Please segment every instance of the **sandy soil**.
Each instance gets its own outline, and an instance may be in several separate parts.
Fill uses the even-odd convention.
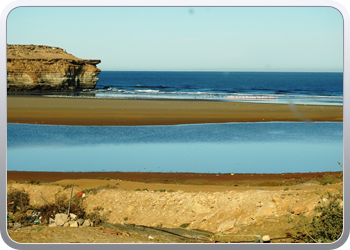
[[[62,98],[7,96],[7,122],[14,123],[47,124],[76,125],[160,125],[183,124],[208,123],[245,122],[292,121],[343,121],[343,107],[339,106],[284,105],[274,104],[265,104],[234,102],[194,101],[152,100],[118,100],[98,99],[76,98]]]
[[[269,175],[251,174],[224,175],[196,174],[126,173],[70,173],[8,172],[8,189],[20,189],[30,193],[30,201],[32,205],[42,205],[48,202],[54,202],[55,194],[70,195],[70,189],[65,187],[74,183],[73,196],[82,190],[87,194],[83,201],[87,212],[99,211],[102,216],[106,216],[108,223],[122,224],[126,223],[154,227],[179,228],[181,224],[188,223],[188,230],[196,229],[205,230],[213,233],[213,242],[253,242],[259,234],[270,236],[272,242],[278,243],[285,242],[291,242],[292,225],[286,222],[288,214],[297,219],[301,212],[308,216],[312,216],[314,207],[321,203],[321,195],[327,192],[338,192],[343,186],[342,182],[337,184],[329,185],[320,185],[317,180],[325,176],[338,176],[341,172]],[[173,242],[157,235],[117,232],[110,228],[106,228],[101,226],[88,228],[51,228],[44,224],[28,227],[8,230],[9,235],[15,242],[34,242],[41,243],[45,242],[92,243],[113,243],[156,242],[160,243]],[[38,180],[46,182],[39,185],[28,184],[30,180]],[[98,194],[90,192],[92,188],[99,188]],[[158,192],[162,188],[167,192]]]

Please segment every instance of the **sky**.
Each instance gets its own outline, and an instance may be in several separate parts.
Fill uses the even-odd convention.
[[[20,7],[10,12],[7,21],[7,44],[35,44],[59,47],[80,58],[87,59],[100,59],[98,66],[101,70],[130,71],[275,71],[298,72],[343,72],[343,20],[339,10],[329,7],[174,7]]]

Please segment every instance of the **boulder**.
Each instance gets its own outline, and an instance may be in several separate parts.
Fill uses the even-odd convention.
[[[69,218],[70,216],[70,220],[75,221],[77,219],[77,215],[76,215],[72,213],[70,213]]]
[[[68,215],[63,213],[59,213],[55,215],[55,224],[58,226],[63,226],[68,220]]]
[[[84,222],[85,220],[80,218],[80,219],[77,220],[78,225],[81,226]]]
[[[77,221],[70,221],[69,224],[70,227],[78,227],[79,226]]]
[[[85,220],[82,225],[84,227],[90,227],[91,225],[91,221],[88,219],[89,220]]]

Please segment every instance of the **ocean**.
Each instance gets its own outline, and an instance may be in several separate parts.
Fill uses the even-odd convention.
[[[98,75],[99,79],[95,89],[72,93],[50,94],[45,96],[97,98],[148,99],[174,99],[197,100],[228,101],[253,102],[266,103],[286,103],[314,105],[343,105],[343,73],[318,73],[274,72],[141,72],[103,71]]]

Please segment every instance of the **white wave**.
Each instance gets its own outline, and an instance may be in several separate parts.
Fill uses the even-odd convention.
[[[153,90],[150,89],[146,90],[135,90],[135,92],[144,93],[157,93],[160,91],[158,90]]]

